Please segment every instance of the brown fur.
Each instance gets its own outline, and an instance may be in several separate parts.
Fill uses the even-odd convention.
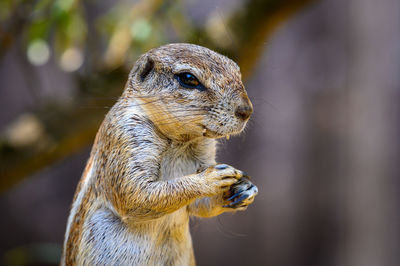
[[[229,59],[203,47],[187,44],[170,44],[150,51],[139,58],[132,70],[124,93],[107,115],[98,132],[89,160],[75,194],[66,233],[62,265],[181,265],[194,264],[194,259],[188,223],[190,215],[205,217],[215,216],[227,211],[243,210],[253,201],[258,189],[244,177],[244,173],[228,165],[215,166],[215,139],[240,132],[244,127],[253,108],[242,83],[238,66]],[[184,89],[175,76],[183,71],[193,73],[208,90]],[[226,198],[236,193],[240,195],[230,200]]]

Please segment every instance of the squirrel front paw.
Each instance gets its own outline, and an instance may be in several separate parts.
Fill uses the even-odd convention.
[[[204,188],[206,189],[206,194],[210,196],[220,194],[229,191],[231,186],[237,182],[241,178],[246,174],[242,171],[238,170],[233,167],[226,164],[219,164],[214,166],[209,167],[200,173],[198,174],[201,176],[202,180],[205,184]]]
[[[224,199],[229,203],[223,206],[223,207],[227,208],[231,208],[237,210],[244,210],[248,208],[246,207],[253,202],[255,197],[258,193],[258,189],[248,178],[248,176],[245,176],[239,180],[230,187],[229,193],[225,193]]]

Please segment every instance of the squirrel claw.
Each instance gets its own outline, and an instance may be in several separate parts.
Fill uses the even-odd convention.
[[[225,205],[222,207],[234,208],[238,207],[242,202],[243,204],[243,200],[249,197],[249,195],[244,194],[239,197],[239,198],[232,202],[227,205]]]
[[[219,164],[215,166],[215,169],[219,170],[223,170],[229,167],[228,165],[224,164]]]
[[[234,195],[227,199],[227,201],[231,201],[235,198],[240,195],[241,192],[239,192],[235,194]]]
[[[240,180],[231,187],[231,196],[225,201],[231,201],[230,203],[222,206],[222,207],[227,208],[231,208],[238,209],[244,207],[246,207],[253,202],[254,198],[257,194],[258,192],[258,188],[247,179],[249,178],[241,178]]]

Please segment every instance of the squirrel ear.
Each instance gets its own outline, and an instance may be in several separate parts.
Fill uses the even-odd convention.
[[[154,62],[152,58],[149,57],[151,56],[146,56],[142,62],[140,62],[141,65],[139,71],[138,70],[138,75],[141,81],[143,82],[150,72],[153,70],[154,66]]]

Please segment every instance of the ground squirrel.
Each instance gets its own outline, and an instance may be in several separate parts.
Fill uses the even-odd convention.
[[[245,173],[228,165],[215,163],[216,139],[239,133],[243,130],[253,110],[241,80],[240,68],[230,59],[206,48],[190,44],[169,44],[149,51],[138,59],[129,75],[128,81],[122,95],[106,116],[98,132],[87,164],[75,194],[67,226],[61,265],[195,265],[189,226],[189,216],[210,217],[229,211],[244,210],[254,199],[258,189],[249,180]]]

